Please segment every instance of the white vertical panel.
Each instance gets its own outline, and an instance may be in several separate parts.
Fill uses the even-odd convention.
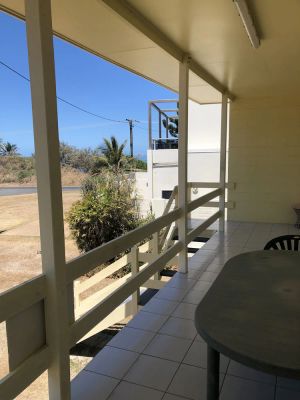
[[[227,147],[227,125],[228,103],[228,98],[226,94],[223,94],[222,97],[221,121],[221,132],[220,155],[220,185],[223,191],[222,195],[220,197],[220,210],[222,214],[219,220],[219,230],[224,232],[225,218],[225,200],[226,202],[225,196],[226,174],[226,169]]]
[[[138,274],[139,270],[139,247],[136,245],[131,248],[130,257],[131,269],[132,277],[136,276]],[[134,292],[132,294],[132,314],[135,315],[138,311],[139,302],[140,298],[140,288],[139,288]]]
[[[63,214],[59,154],[59,146],[54,58],[50,0],[26,0],[26,23],[30,74],[35,147],[39,208],[40,227],[43,271],[46,275],[47,295],[45,303],[47,344],[50,348],[49,389],[49,396],[51,400],[68,400],[70,396],[69,344],[68,296],[66,281]]]
[[[179,65],[179,132],[178,155],[178,205],[183,211],[182,217],[178,220],[178,231],[179,241],[183,243],[184,247],[179,256],[179,271],[186,274],[188,265],[187,260],[187,171],[188,149],[188,100],[189,88],[188,90],[189,82],[189,68],[190,58],[186,55],[183,60]]]

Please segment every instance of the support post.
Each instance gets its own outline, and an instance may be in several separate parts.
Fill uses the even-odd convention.
[[[221,132],[220,155],[220,186],[222,189],[222,193],[220,197],[219,205],[219,209],[222,213],[219,222],[219,230],[224,232],[225,226],[225,215],[226,193],[226,175],[227,153],[227,126],[228,104],[228,97],[224,94],[222,95],[221,122]]]
[[[162,137],[162,122],[161,113],[159,110],[159,139],[163,138]]]
[[[148,135],[148,149],[151,150],[152,150],[152,103],[150,100],[148,103]]]
[[[168,132],[169,134],[168,129],[169,123],[169,119],[170,118],[166,117],[166,139],[168,139]]]
[[[136,276],[139,271],[139,249],[137,245],[136,245],[132,247],[130,255],[131,255],[131,269],[132,277]],[[135,315],[138,311],[139,302],[140,298],[140,289],[137,289],[132,295],[132,314]]]
[[[187,250],[187,180],[188,142],[188,106],[189,84],[189,71],[190,57],[185,56],[182,62],[180,62],[179,69],[179,132],[178,155],[178,205],[182,210],[182,216],[178,222],[178,231],[179,241],[183,243],[184,247],[182,251],[179,254],[179,272],[186,273],[188,269]]]
[[[42,268],[47,280],[47,291],[45,305],[46,337],[51,356],[48,372],[49,400],[70,400],[69,341],[68,288],[66,284],[66,272],[62,194],[59,154],[59,146],[56,93],[51,6],[50,0],[26,0],[25,5],[28,51],[31,85],[31,91],[36,164],[41,244],[42,254]]]

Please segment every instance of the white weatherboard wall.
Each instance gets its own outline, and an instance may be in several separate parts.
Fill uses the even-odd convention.
[[[287,98],[269,99],[270,98],[242,100],[238,99],[231,104],[230,121],[229,152],[229,168],[228,173],[229,181],[236,182],[236,191],[229,191],[229,200],[236,201],[236,207],[228,211],[229,220],[241,220],[258,222],[291,223],[295,222],[295,215],[291,206],[295,203],[300,203],[300,99],[291,98]]]
[[[153,198],[161,198],[162,190],[173,190],[174,186],[176,186],[178,182],[178,150],[152,150],[153,158]],[[189,151],[188,156],[188,181],[192,182],[210,182],[219,180],[219,164],[220,154],[216,151]],[[152,173],[149,170],[149,175]]]

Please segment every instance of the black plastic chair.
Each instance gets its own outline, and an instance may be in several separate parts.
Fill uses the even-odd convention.
[[[300,247],[299,244],[300,240],[300,236],[298,235],[283,235],[285,236],[280,236],[272,239],[265,245],[264,250],[287,250],[300,251]]]

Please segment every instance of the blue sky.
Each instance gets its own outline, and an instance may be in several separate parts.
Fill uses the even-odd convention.
[[[141,121],[134,130],[134,153],[141,156],[145,154],[147,146],[147,104],[148,100],[163,98],[177,98],[176,94],[168,90],[101,59],[57,38],[54,39],[57,89],[57,95],[87,110],[113,119],[122,120],[132,118]],[[29,83],[0,65],[0,138],[18,145],[20,153],[28,156],[34,151],[30,93]],[[119,141],[129,140],[129,128],[127,124],[115,124],[86,114],[58,101],[58,111],[60,140],[79,147],[95,147],[101,144],[104,137],[115,135]],[[24,75],[29,76],[25,23],[0,11],[0,60]]]

